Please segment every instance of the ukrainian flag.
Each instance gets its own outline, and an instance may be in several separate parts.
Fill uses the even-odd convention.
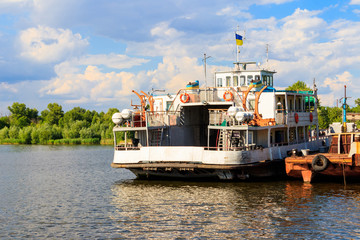
[[[242,36],[236,33],[235,32],[236,41],[236,45],[241,45],[239,46],[243,45],[243,40]]]

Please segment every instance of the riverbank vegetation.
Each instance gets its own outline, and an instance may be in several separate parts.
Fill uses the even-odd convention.
[[[23,103],[16,102],[7,108],[11,111],[9,116],[4,116],[0,118],[0,143],[3,144],[101,144],[112,144],[113,139],[112,130],[114,125],[111,120],[112,114],[120,110],[111,107],[106,113],[87,110],[79,107],[78,106],[67,112],[63,112],[61,104],[53,103],[48,104],[47,108],[39,114],[38,110],[29,108]]]

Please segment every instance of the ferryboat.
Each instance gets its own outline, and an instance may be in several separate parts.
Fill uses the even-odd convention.
[[[236,61],[232,70],[214,72],[214,86],[199,87],[199,82],[190,80],[184,81],[184,89],[180,89],[176,94],[154,92],[150,93],[133,91],[138,97],[140,101],[140,105],[133,105],[134,109],[125,109],[113,115],[113,122],[117,125],[113,128],[114,138],[114,156],[111,167],[130,169],[138,178],[185,179],[199,179],[240,180],[286,176],[284,159],[293,150],[309,149],[316,152],[322,145],[323,140],[319,136],[319,130],[317,110],[317,93],[315,85],[313,91],[294,91],[278,90],[274,88],[274,77],[275,71],[260,67],[256,62],[242,62]]]

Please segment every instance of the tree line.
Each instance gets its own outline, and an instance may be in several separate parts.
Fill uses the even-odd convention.
[[[56,103],[49,103],[46,109],[39,114],[38,110],[29,108],[23,103],[16,102],[8,107],[11,115],[0,117],[0,144],[10,143],[11,144],[85,144],[112,144],[113,140],[113,134],[112,129],[114,125],[111,119],[113,114],[120,111],[115,108],[110,108],[106,113],[87,110],[80,107],[76,107],[67,112],[63,111],[62,106]],[[318,105],[318,119],[320,129],[327,129],[332,122],[342,122],[342,107],[329,107]],[[285,89],[293,91],[312,91],[303,81],[299,81]],[[347,112],[360,113],[360,98],[355,100],[356,106],[352,108],[346,105]],[[360,127],[360,121],[358,121],[356,126]],[[119,136],[121,139],[125,136]]]
[[[112,129],[114,125],[111,120],[113,113],[120,111],[115,108],[110,108],[106,113],[87,110],[80,107],[76,107],[69,111],[64,112],[61,105],[57,103],[49,103],[46,109],[39,114],[38,110],[29,108],[23,103],[16,102],[7,108],[11,111],[9,116],[4,116],[0,118],[0,143],[39,144],[111,144],[113,140]]]

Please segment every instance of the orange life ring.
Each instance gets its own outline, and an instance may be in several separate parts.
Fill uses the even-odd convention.
[[[299,117],[297,113],[294,114],[295,122],[298,123],[299,121]]]
[[[189,102],[190,98],[189,94],[185,93],[180,95],[180,100],[182,103],[186,103]],[[185,100],[184,98],[185,95]]]
[[[314,114],[310,113],[309,118],[310,118],[310,122],[314,121],[313,120],[313,115]]]
[[[228,91],[226,91],[223,96],[223,99],[226,101],[232,101],[233,100],[233,96],[232,92]],[[229,97],[226,96],[229,95]]]

